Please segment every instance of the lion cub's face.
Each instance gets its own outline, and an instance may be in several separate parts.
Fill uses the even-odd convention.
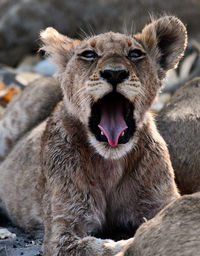
[[[135,134],[136,130],[140,127],[145,117],[145,113],[151,105],[160,87],[161,81],[164,77],[167,70],[174,67],[178,62],[185,49],[186,41],[186,33],[184,25],[175,17],[164,17],[145,27],[141,34],[133,35],[127,35],[111,32],[99,35],[80,41],[70,39],[60,34],[50,27],[42,33],[42,39],[45,44],[43,48],[51,55],[53,59],[59,66],[59,70],[57,76],[62,86],[67,108],[75,117],[79,119],[86,128],[89,140],[96,150],[105,158],[116,159],[121,157],[131,150],[137,141]]]

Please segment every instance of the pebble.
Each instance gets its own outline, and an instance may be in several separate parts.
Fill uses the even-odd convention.
[[[164,93],[159,95],[158,96],[156,100],[151,109],[152,109],[153,112],[157,113],[162,110],[163,107],[168,103],[171,98],[171,95],[168,93]]]
[[[23,59],[18,66],[16,70],[20,72],[34,72],[34,70],[33,70],[35,65],[40,61],[40,56],[38,55],[27,55],[27,56],[23,58]]]
[[[17,74],[15,78],[16,80],[17,81],[25,86],[29,85],[28,84],[41,77],[41,75],[36,73],[30,72],[19,72],[21,73]]]
[[[28,84],[29,83],[40,77],[41,77],[41,75],[30,72],[20,72],[16,70],[18,69],[14,69],[4,66],[0,66],[0,90],[7,88],[11,86],[15,86],[21,89],[24,89]]]
[[[49,76],[53,76],[56,71],[57,68],[55,64],[51,63],[48,58],[41,59],[41,58],[38,53],[37,55],[27,55],[20,63],[16,69],[16,71],[20,73],[20,74],[24,74],[25,72],[30,74],[34,73],[38,75],[40,74],[43,75]]]
[[[171,70],[169,70],[166,75],[166,77],[163,82],[163,88],[167,88],[172,86],[172,85],[177,83],[177,81],[178,83],[180,79],[177,74],[175,70],[173,69]]]
[[[0,228],[0,239],[15,238],[16,238],[16,234],[12,233],[9,231],[7,230],[9,229],[4,228]]]
[[[53,76],[55,74],[57,67],[56,65],[50,62],[48,58],[46,59],[44,59],[39,62],[33,67],[33,71],[40,74],[48,76]]]

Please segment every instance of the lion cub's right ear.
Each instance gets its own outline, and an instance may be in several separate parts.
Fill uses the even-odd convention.
[[[43,43],[42,48],[41,46],[40,50],[44,50],[47,55],[49,55],[53,63],[57,64],[60,68],[65,67],[66,64],[73,54],[73,50],[82,42],[78,40],[74,40],[68,37],[61,34],[51,27],[49,27],[43,31],[41,31],[40,36],[40,38]]]

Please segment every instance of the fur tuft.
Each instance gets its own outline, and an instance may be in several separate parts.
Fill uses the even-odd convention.
[[[67,63],[73,54],[73,49],[77,47],[80,43],[80,41],[78,40],[74,40],[68,37],[61,34],[57,31],[51,27],[49,27],[46,29],[40,32],[40,38],[43,44],[40,49],[40,52],[42,49],[45,53],[45,54],[50,56],[51,61],[56,64],[61,68],[65,67]]]

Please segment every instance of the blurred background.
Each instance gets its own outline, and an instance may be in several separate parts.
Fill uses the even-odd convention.
[[[158,16],[165,14],[175,15],[179,17],[187,27],[189,35],[189,44],[186,55],[187,59],[187,64],[183,63],[176,72],[171,72],[168,76],[165,82],[166,87],[163,91],[164,95],[160,103],[156,106],[155,111],[159,111],[175,90],[186,79],[190,78],[197,74],[199,70],[200,12],[200,0],[123,0],[42,0],[0,0],[0,106],[4,108],[13,96],[35,79],[44,75],[53,75],[56,68],[45,59],[37,54],[39,43],[39,31],[51,25],[60,32],[74,38],[82,38],[86,35],[95,34],[111,30],[121,32],[138,32],[150,19],[150,14]]]

